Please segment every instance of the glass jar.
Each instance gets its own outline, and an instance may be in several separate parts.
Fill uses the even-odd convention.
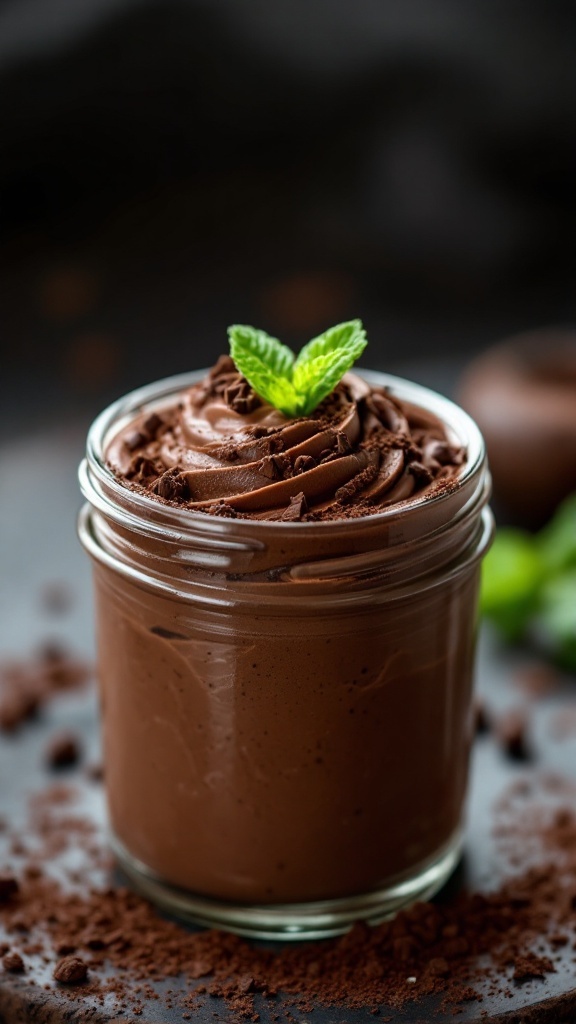
[[[127,875],[144,894],[172,912],[199,922],[259,937],[315,937],[338,933],[360,918],[376,922],[410,901],[429,897],[446,879],[459,859],[472,730],[471,698],[480,562],[494,530],[488,507],[489,479],[483,441],[473,421],[453,403],[431,391],[388,375],[364,373],[370,383],[388,386],[392,395],[436,413],[467,451],[467,461],[450,491],[408,500],[371,516],[335,522],[277,522],[219,518],[166,505],[122,485],[105,463],[110,438],[140,412],[161,409],[202,376],[197,373],[171,378],[134,392],[105,410],[92,426],[79,478],[87,503],[80,514],[80,536],[94,563],[107,796],[114,851]]]

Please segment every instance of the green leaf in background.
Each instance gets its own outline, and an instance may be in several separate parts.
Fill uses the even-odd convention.
[[[505,639],[512,641],[525,637],[531,639],[565,669],[576,671],[576,494],[560,506],[552,520],[538,534],[532,535],[519,530],[498,529],[494,543],[484,562],[482,573],[481,610],[495,625]]]
[[[246,325],[233,325],[228,329],[231,356],[239,370],[258,394],[288,416],[309,415],[325,397],[329,395],[366,347],[366,336],[360,320],[353,320],[331,328],[304,346],[297,359],[289,348],[265,332]]]
[[[536,609],[538,589],[543,575],[541,560],[532,537],[523,531],[512,529],[500,529],[497,533],[492,547],[485,558],[482,569],[481,611],[496,623],[501,632],[510,640],[518,639],[525,630],[529,616]]]
[[[540,606],[535,621],[535,629],[537,637],[545,648],[559,664],[568,669],[576,670],[576,570],[571,570],[551,579],[545,583],[540,596]]]
[[[554,573],[572,566],[576,567],[576,495],[572,495],[560,505],[553,519],[538,533],[537,542],[539,551],[548,573]]]

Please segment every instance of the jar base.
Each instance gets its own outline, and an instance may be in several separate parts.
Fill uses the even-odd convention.
[[[292,904],[256,905],[226,902],[193,893],[166,883],[130,854],[114,834],[110,839],[113,851],[121,869],[135,889],[161,909],[189,923],[212,928],[219,928],[254,939],[279,940],[309,940],[326,938],[344,933],[357,921],[377,924],[418,900],[427,900],[440,890],[454,870],[460,858],[463,839],[462,830],[458,829],[440,851],[389,886],[366,894],[331,900]]]

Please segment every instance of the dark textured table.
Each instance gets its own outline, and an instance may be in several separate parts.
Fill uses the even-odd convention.
[[[3,655],[25,658],[41,641],[60,640],[79,654],[93,657],[89,563],[75,538],[75,517],[80,504],[76,482],[76,465],[82,454],[84,428],[73,426],[34,436],[1,450],[0,480],[11,482],[3,491],[0,509],[0,650]],[[534,760],[527,764],[508,762],[491,736],[480,737],[475,748],[464,861],[450,884],[452,890],[466,882],[481,890],[494,888],[506,867],[491,835],[494,803],[515,779],[539,780],[551,772],[576,779],[576,731],[558,735],[559,716],[576,713],[576,686],[567,678],[553,693],[530,703]],[[75,692],[49,703],[39,720],[28,725],[15,737],[0,736],[0,813],[13,828],[24,822],[29,797],[45,788],[49,780],[41,758],[47,742],[56,729],[68,728],[84,737],[85,764],[97,758],[98,748],[96,699],[94,693]],[[509,981],[507,997],[486,995],[482,1003],[463,1003],[456,1018],[464,1022],[487,1021],[527,1022],[538,1007],[538,1021],[576,1022],[576,990],[574,948],[554,951],[556,971],[542,980],[531,980],[520,985]],[[69,1003],[51,981],[52,966],[38,960],[23,977],[0,972],[0,1024],[28,1021],[48,1022],[129,1020],[129,1013],[117,1017],[112,998],[103,1009],[94,1003]],[[530,660],[527,654],[499,652],[490,634],[481,635],[478,685],[496,711],[530,700],[514,682],[514,675]],[[83,770],[71,770],[58,778],[77,786],[76,807],[103,827],[104,813],[101,788],[89,780]],[[395,1022],[453,1021],[452,1013],[437,1012],[435,1003],[409,1005],[399,1012],[382,1007],[382,1014]],[[41,598],[47,585],[61,582],[69,586],[75,596],[70,610],[60,616],[52,615]],[[322,1024],[339,1024],[375,1020],[369,1011],[317,1008],[310,1019]],[[182,1008],[169,1010],[159,1000],[145,1005],[138,1020],[158,1023],[182,1021]],[[213,998],[194,1011],[193,1019],[202,1022],[230,1019],[225,1004]],[[263,1024],[279,1011],[273,1002],[255,997]],[[308,1021],[308,1016],[295,1010],[293,1019]],[[29,984],[31,976],[39,983],[35,987]]]

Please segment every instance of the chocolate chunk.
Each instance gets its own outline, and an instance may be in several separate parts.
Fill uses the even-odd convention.
[[[138,455],[133,458],[129,467],[126,473],[126,477],[132,480],[136,483],[144,483],[157,476],[157,469],[153,461],[141,455]]]
[[[525,713],[521,710],[508,712],[498,719],[496,723],[496,736],[506,755],[513,760],[524,761],[531,759],[532,753],[527,738],[528,723]]]
[[[224,394],[225,400],[232,410],[242,415],[250,413],[261,404],[260,398],[245,379],[241,377],[226,387]]]
[[[263,458],[257,465],[257,470],[266,477],[271,480],[276,480],[280,478],[281,474],[276,464],[274,456],[268,455]]]
[[[188,480],[181,474],[177,468],[173,468],[166,471],[154,484],[153,491],[161,497],[167,500],[186,500],[189,496]]]
[[[267,455],[257,465],[257,469],[270,480],[287,479],[292,475],[292,466],[288,456],[282,455]]]
[[[85,980],[88,972],[87,966],[83,960],[74,956],[68,956],[59,961],[54,970],[53,975],[54,979],[59,982],[65,984],[76,984]]]
[[[22,973],[25,969],[24,961],[18,952],[14,951],[15,952],[10,952],[4,955],[2,959],[2,964],[5,970],[10,973]]]
[[[338,431],[336,438],[336,450],[338,454],[342,455],[350,453],[352,450],[352,446],[347,436],[344,431]]]
[[[421,486],[425,486],[431,482],[433,478],[432,472],[420,462],[415,460],[410,463],[408,467],[408,471]]]
[[[297,457],[294,464],[294,473],[299,474],[315,468],[317,464],[315,459],[311,456],[307,455],[302,455]]]
[[[19,884],[16,878],[9,874],[0,874],[0,904],[5,903],[12,899],[19,891]]]
[[[144,422],[144,428],[150,439],[154,438],[157,434],[159,430],[164,424],[164,420],[154,412],[148,416]]]
[[[300,492],[296,495],[291,497],[289,505],[282,514],[281,519],[284,521],[299,521],[308,509],[306,498],[304,492]]]
[[[76,737],[72,734],[66,733],[61,734],[53,737],[46,751],[46,762],[50,768],[54,769],[72,766],[77,763],[80,755],[80,746]]]
[[[134,451],[146,443],[147,439],[145,435],[140,430],[135,430],[127,435],[124,439],[124,444],[129,453]]]

